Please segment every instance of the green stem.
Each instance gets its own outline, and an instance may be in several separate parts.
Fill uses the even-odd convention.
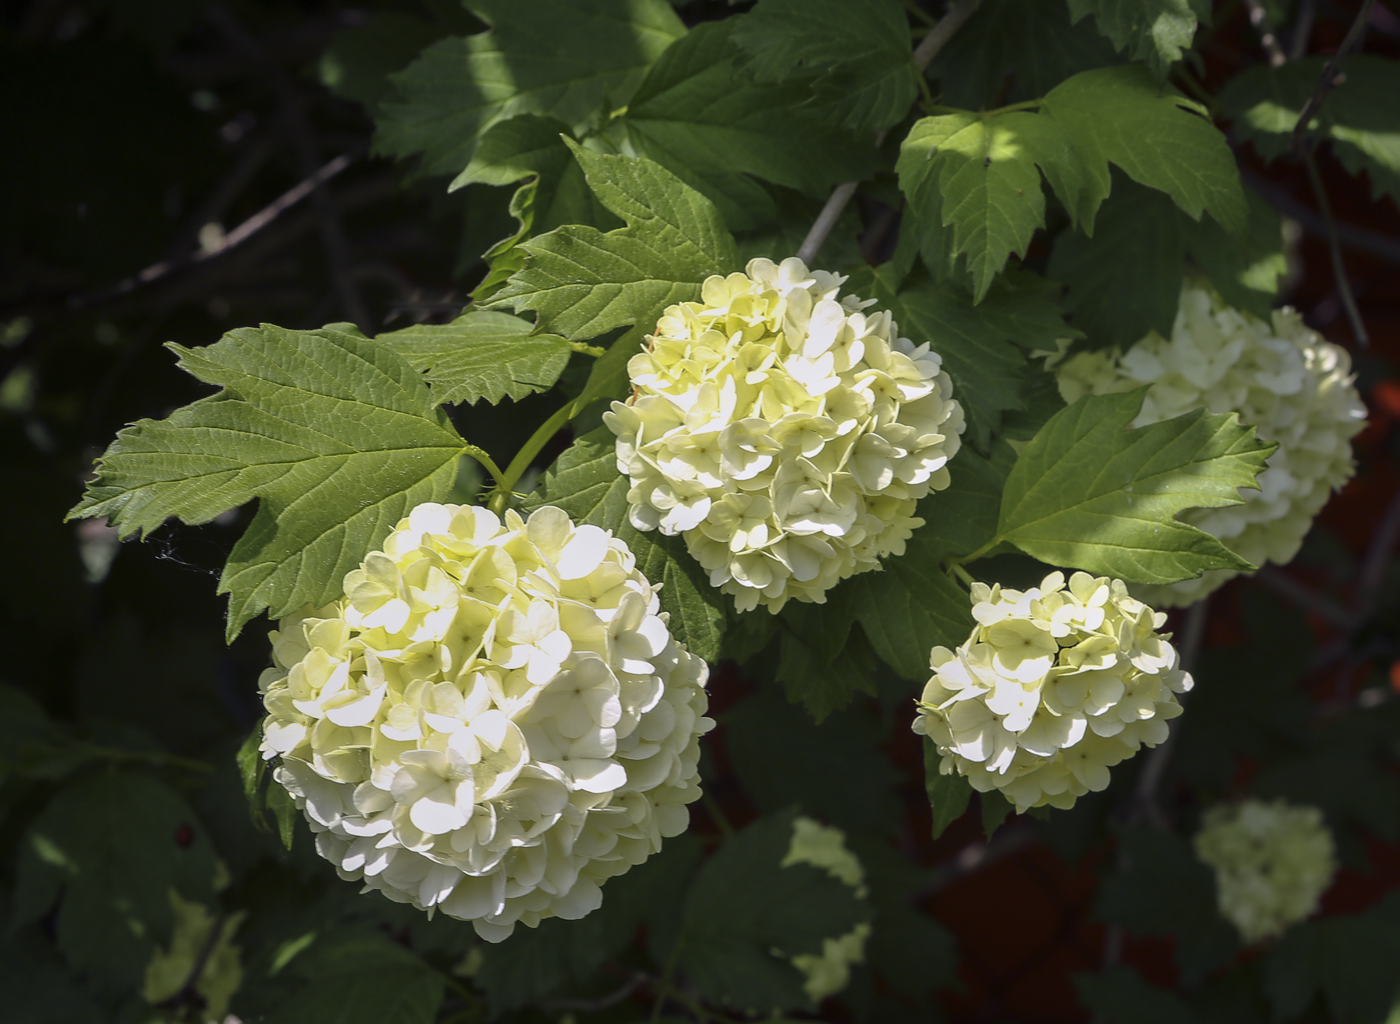
[[[482,448],[466,443],[464,450],[464,454],[471,456],[487,470],[495,480],[498,488],[504,484],[504,478],[502,472],[492,459]]]
[[[985,112],[985,116],[994,116],[1018,111],[1038,108],[1044,104],[1045,100],[1039,98],[1020,102],[1001,107]]]
[[[734,831],[714,797],[707,791],[702,791],[702,801],[708,812],[720,830],[722,837],[727,839],[733,835]]]
[[[131,751],[108,747],[83,741],[77,741],[75,745],[96,757],[117,762],[132,762],[171,766],[202,773],[214,772],[214,766],[202,761],[159,752]]]
[[[932,93],[925,74],[921,69],[916,69],[916,76],[922,97],[925,110],[931,111],[938,106],[936,99]]]
[[[937,24],[937,19],[930,15],[915,3],[911,0],[905,0],[904,5],[907,11],[912,14],[930,28]]]
[[[509,464],[500,482],[500,490],[509,493],[542,449],[575,415],[577,402],[572,401],[560,408],[535,431]]]
[[[948,570],[952,573],[968,587],[970,588],[975,581],[971,574],[960,564],[951,564]]]
[[[595,346],[579,341],[569,341],[568,343],[572,351],[591,356],[595,358],[601,357],[606,351],[604,347]]]
[[[969,555],[948,560],[951,567],[958,567],[975,561],[985,556],[996,547],[1004,541],[999,534],[990,541]]]

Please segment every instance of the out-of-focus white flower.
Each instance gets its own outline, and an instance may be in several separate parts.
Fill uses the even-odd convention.
[[[836,828],[822,825],[811,818],[800,816],[794,819],[791,845],[781,867],[805,863],[823,870],[852,889],[860,899],[867,895],[863,868],[858,858],[846,848],[844,833]],[[792,963],[805,975],[804,991],[815,1003],[841,991],[849,984],[851,966],[864,962],[864,948],[871,931],[871,923],[863,922],[842,936],[824,938],[821,954],[800,954],[792,957]]]
[[[1292,806],[1283,801],[1248,800],[1238,804],[1216,806],[1207,811],[1194,843],[1198,857],[1215,871],[1218,904],[1221,914],[1234,924],[1248,944],[1282,933],[1287,927],[1313,914],[1337,869],[1333,840],[1317,807]]]
[[[981,793],[997,788],[1021,811],[1045,804],[1067,809],[1082,794],[1107,787],[1110,768],[1145,746],[1155,746],[1168,736],[1167,722],[1182,712],[1176,695],[1192,688],[1191,676],[1178,668],[1176,652],[1159,630],[1167,618],[1129,595],[1123,581],[1076,572],[1068,581],[1056,571],[1045,577],[1039,587],[1022,592],[974,582],[971,591],[976,628],[957,651],[935,646],[930,657],[934,672],[923,692],[913,730],[930,737],[942,756],[941,773],[959,772]]]
[[[688,804],[698,798],[698,738],[714,725],[705,715],[707,666],[672,638],[657,597],[625,543],[593,525],[575,526],[560,508],[541,507],[525,521],[512,510],[502,520],[484,508],[429,503],[417,506],[344,582],[345,596],[329,606],[285,618],[272,636],[276,667],[264,672],[264,756],[282,758],[275,774],[307,815],[321,852],[345,876],[402,903],[472,921],[482,938],[499,942],[520,922],[532,927],[545,917],[580,918],[601,904],[600,883],[640,863],[688,826]]]
[[[1156,423],[1202,407],[1216,414],[1236,412],[1243,423],[1254,426],[1260,438],[1279,444],[1258,478],[1258,490],[1241,490],[1244,505],[1190,510],[1179,518],[1215,536],[1253,565],[1288,563],[1297,552],[1313,520],[1333,491],[1351,477],[1354,467],[1350,440],[1364,425],[1365,409],[1353,384],[1348,353],[1307,328],[1293,309],[1274,311],[1270,323],[1228,306],[1212,289],[1186,283],[1169,341],[1153,331],[1124,354],[1117,351],[1081,353],[1056,367],[1062,397],[1069,403],[1084,395],[1125,391],[1150,384],[1135,427]],[[1134,587],[1134,592],[1157,607],[1193,604],[1238,573],[1216,569],[1197,579],[1161,587]]]
[[[755,258],[743,272],[705,281],[701,300],[668,307],[643,351],[628,362],[635,394],[627,403],[615,402],[603,420],[617,436],[617,467],[630,478],[630,519],[637,529],[684,535],[689,550],[742,611],[762,605],[775,613],[789,600],[823,602],[827,590],[849,575],[878,568],[880,556],[902,553],[910,532],[923,521],[912,515],[918,498],[948,485],[947,461],[958,452],[965,419],[937,354],[900,336],[888,312],[864,312],[871,302],[837,294],[845,277],[808,268],[794,257],[777,264]]]

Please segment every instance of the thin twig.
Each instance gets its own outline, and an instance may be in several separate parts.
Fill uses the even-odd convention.
[[[1306,51],[1311,35],[1316,16],[1317,5],[1316,0],[1301,0],[1296,21],[1291,33],[1288,55],[1290,60],[1296,60],[1302,57]]]
[[[223,4],[215,2],[206,9],[206,17],[237,47],[268,70],[272,85],[278,95],[287,124],[287,129],[303,173],[312,182],[310,196],[319,221],[320,232],[328,270],[346,316],[362,330],[370,330],[369,318],[356,289],[352,273],[348,242],[338,211],[330,194],[314,179],[317,161],[311,128],[305,114],[302,94],[282,67],[274,63],[260,43],[243,28]]]
[[[648,973],[637,971],[621,987],[606,995],[591,999],[551,999],[538,1004],[542,1010],[553,1012],[575,1012],[592,1013],[599,1012],[619,1003],[630,996],[639,988],[649,983],[652,979]]]
[[[1024,822],[999,831],[989,840],[969,843],[947,862],[938,866],[913,898],[916,902],[977,871],[1003,859],[1027,845],[1035,838],[1034,823]]]
[[[1307,232],[1326,238],[1327,226],[1323,218],[1309,207],[1295,199],[1285,190],[1243,168],[1241,175],[1244,182],[1283,215],[1295,221]],[[1333,224],[1338,241],[1348,246],[1371,254],[1393,263],[1400,264],[1400,242],[1393,237],[1348,223],[1337,222]]]
[[[922,77],[926,68],[957,31],[973,15],[981,0],[960,0],[929,32],[912,53],[918,76]],[[811,263],[857,189],[859,182],[847,182],[836,186],[798,250],[797,257],[807,264]],[[888,130],[879,132],[876,138],[876,147],[883,143]]]
[[[153,283],[180,269],[218,257],[239,245],[268,226],[283,213],[303,200],[319,186],[339,174],[355,160],[355,154],[345,153],[336,157],[252,215],[223,236],[216,245],[192,251],[184,256],[158,261],[107,289],[74,297],[68,304],[70,309],[81,309],[131,292],[142,286]]]
[[[1268,24],[1268,14],[1261,0],[1244,0],[1250,22],[1260,37],[1260,41],[1267,55],[1270,66],[1277,67],[1283,65],[1288,59],[1277,37]]]
[[[1339,294],[1358,344],[1362,347],[1369,347],[1369,336],[1361,317],[1344,265],[1338,236],[1323,182],[1317,167],[1314,155],[1309,149],[1303,152],[1303,161],[1325,226],[1330,259]]]
[[[1294,151],[1300,154],[1305,152],[1305,138],[1307,126],[1332,90],[1344,81],[1340,63],[1358,46],[1363,38],[1374,0],[1364,0],[1345,38],[1335,53],[1324,66],[1318,85],[1304,106],[1292,131],[1292,144]]]
[[[1254,577],[1304,610],[1312,612],[1334,625],[1349,629],[1356,619],[1355,613],[1341,604],[1311,589],[1287,574],[1271,566],[1263,566],[1255,573]]]
[[[1370,610],[1379,587],[1382,582],[1385,569],[1395,546],[1400,537],[1400,491],[1389,502],[1363,560],[1358,582],[1357,611],[1353,619],[1359,619]]]

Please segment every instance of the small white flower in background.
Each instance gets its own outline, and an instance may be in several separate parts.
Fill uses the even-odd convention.
[[[937,354],[900,336],[888,312],[863,312],[872,302],[837,294],[844,276],[809,269],[792,257],[779,264],[755,258],[742,274],[708,278],[700,300],[668,307],[643,351],[628,363],[635,394],[627,403],[615,402],[603,420],[617,436],[618,470],[630,478],[630,518],[635,528],[683,535],[691,553],[709,573],[712,584],[733,595],[740,611],[763,605],[776,614],[788,600],[823,602],[827,590],[846,577],[879,567],[880,556],[902,553],[909,533],[923,521],[913,515],[917,499],[949,485],[946,463],[958,452],[965,419]]]
[[[1191,676],[1178,668],[1176,651],[1158,631],[1167,618],[1129,595],[1123,582],[1076,571],[1067,583],[1062,573],[1052,572],[1035,588],[1022,592],[974,582],[970,591],[976,628],[956,651],[936,646],[931,653],[932,676],[924,688],[913,730],[932,739],[942,757],[941,772],[963,774],[980,793],[999,789],[1021,812],[1038,805],[1069,808],[1080,795],[1107,787],[1110,768],[1145,746],[1154,747],[1168,737],[1167,722],[1182,712],[1176,695],[1192,688]]]
[[[1150,425],[1202,407],[1216,414],[1236,412],[1243,423],[1254,426],[1261,439],[1279,444],[1258,478],[1259,490],[1242,490],[1243,505],[1188,511],[1179,518],[1213,535],[1253,565],[1289,563],[1330,493],[1348,480],[1354,471],[1350,439],[1364,427],[1365,408],[1354,385],[1348,353],[1307,328],[1293,309],[1275,310],[1269,323],[1225,304],[1210,288],[1185,284],[1170,340],[1153,332],[1126,352],[1090,352],[1073,356],[1056,367],[1062,397],[1069,403],[1086,394],[1105,394],[1150,385],[1135,426]],[[1197,579],[1161,587],[1134,587],[1134,592],[1157,607],[1187,605],[1207,595],[1238,573],[1217,569]]]
[[[1313,914],[1337,870],[1333,840],[1317,807],[1290,805],[1283,801],[1248,800],[1238,804],[1216,806],[1207,811],[1194,843],[1198,857],[1216,872],[1217,900],[1221,914],[1235,925],[1248,944],[1281,934],[1285,929]]]
[[[852,889],[860,899],[867,895],[862,864],[846,847],[844,833],[837,828],[822,825],[809,817],[799,816],[793,821],[793,835],[789,851],[782,862],[781,867],[804,863],[823,870]],[[824,938],[821,954],[800,954],[792,957],[792,964],[805,975],[804,992],[816,1003],[843,990],[849,983],[851,965],[865,962],[864,946],[871,932],[871,923],[863,922],[842,936]]]
[[[699,798],[698,738],[715,724],[705,717],[707,666],[672,638],[656,595],[625,543],[595,526],[575,526],[558,507],[539,508],[526,521],[510,510],[502,520],[483,507],[419,504],[344,582],[345,597],[329,606],[284,619],[272,635],[275,664],[260,680],[267,712],[262,754],[282,757],[276,775],[308,817],[320,851],[343,875],[398,901],[466,920],[489,942],[507,938],[518,921],[532,927],[549,916],[579,918],[601,905],[600,883],[640,863],[688,826],[688,804]]]

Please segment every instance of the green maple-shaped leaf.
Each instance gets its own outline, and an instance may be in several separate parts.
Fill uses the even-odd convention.
[[[521,245],[527,260],[489,304],[537,311],[540,327],[573,339],[586,339],[654,317],[669,304],[699,298],[701,283],[709,276],[735,270],[735,245],[712,203],[651,160],[596,154],[570,143],[591,188],[606,208],[624,220],[627,226],[607,233],[585,225],[566,225]]]
[[[473,0],[465,6],[493,28],[475,36],[446,38],[426,48],[415,62],[391,78],[397,91],[377,109],[376,149],[401,158],[422,153],[424,170],[431,174],[456,174],[469,164],[481,134],[496,122],[520,113],[549,115],[580,129],[605,100],[612,107],[623,105],[652,62],[686,30],[666,0]]]
[[[874,153],[861,137],[800,108],[809,93],[798,83],[760,83],[734,65],[730,36],[736,21],[701,24],[661,56],[639,87],[620,122],[635,151],[658,162],[712,199],[735,231],[760,227],[777,219],[773,199],[754,177],[811,194],[824,194],[836,183],[863,177],[872,170]]]
[[[424,375],[431,386],[434,405],[485,400],[493,405],[507,397],[518,400],[534,392],[545,391],[557,381],[572,353],[567,341],[555,335],[533,335],[534,324],[498,311],[472,310],[449,324],[416,326],[378,336],[378,341],[390,344]]]
[[[1092,13],[1099,31],[1131,59],[1146,61],[1159,81],[1165,81],[1171,66],[1191,45],[1199,19],[1194,0],[1067,0],[1072,20],[1076,23]]]
[[[994,116],[960,113],[925,118],[915,125],[903,143],[897,167],[901,187],[923,219],[936,210],[943,226],[954,227],[951,253],[965,254],[974,282],[974,299],[980,302],[1012,252],[1024,254],[1036,229],[1044,225],[1045,204],[1037,167],[1043,172],[1068,210],[1077,211],[1086,171],[1068,135],[1053,119],[1026,112],[1014,112]],[[929,190],[937,190],[939,202],[929,203]]]
[[[1145,388],[1131,392],[1083,398],[1057,413],[1025,447],[1007,477],[998,526],[998,535],[1041,561],[1141,583],[1165,584],[1195,577],[1210,569],[1255,569],[1209,534],[1175,519],[1185,509],[1219,507],[1243,503],[1236,488],[1257,486],[1255,480],[1275,446],[1258,440],[1253,427],[1242,426],[1234,414],[1214,415],[1204,409],[1142,428],[1127,429],[1140,410]]]
[[[1087,231],[1092,231],[1095,212],[1111,188],[1110,164],[1118,166],[1137,182],[1169,194],[1179,207],[1197,221],[1206,211],[1233,234],[1244,231],[1247,211],[1236,163],[1223,134],[1210,123],[1202,106],[1167,87],[1159,87],[1148,69],[1139,64],[1085,71],[1063,82],[1047,95],[1041,112],[1049,114],[1067,132],[1083,161],[1085,175],[1078,214]]]
[[[197,351],[170,344],[188,373],[223,390],[175,411],[164,420],[142,420],[122,430],[101,459],[86,494],[69,517],[107,516],[123,538],[149,534],[172,516],[192,525],[207,522],[229,509],[259,498],[258,512],[231,553],[219,583],[219,593],[230,593],[228,638],[264,609],[275,619],[308,604],[323,605],[341,594],[342,580],[415,504],[446,498],[455,479],[459,458],[468,448],[439,408],[419,372],[392,348],[346,330],[291,331],[268,325],[232,331],[217,343]]]
[[[889,127],[903,117],[917,94],[919,72],[913,60],[908,22],[902,4],[895,0],[761,0],[752,11],[740,19],[734,37],[737,44],[751,55],[753,72],[766,80],[803,80],[810,103],[849,126],[872,132]]]
[[[631,482],[617,470],[615,436],[605,426],[577,439],[546,474],[538,492],[525,502],[526,511],[548,504],[563,508],[577,524],[589,523],[609,530],[628,544],[636,558],[636,567],[653,583],[662,583],[660,597],[663,609],[670,613],[670,632],[693,653],[707,660],[716,660],[725,617],[721,597],[697,562],[686,551],[682,538],[635,530],[629,521],[627,495]]]
[[[1366,170],[1375,199],[1386,193],[1400,204],[1400,102],[1400,61],[1371,55],[1353,55],[1342,60],[1342,79],[1328,95],[1307,127],[1308,132],[1330,140],[1334,154],[1354,176]],[[1278,69],[1260,65],[1237,76],[1219,95],[1223,114],[1234,121],[1234,129],[1270,161],[1292,150],[1292,132],[1310,95],[1317,89],[1328,57],[1318,56],[1288,63]]]
[[[876,654],[900,676],[909,680],[925,680],[929,675],[929,653],[934,645],[953,647],[965,641],[974,624],[965,592],[943,570],[938,545],[922,540],[917,531],[903,554],[886,559],[880,572],[859,574],[850,582],[857,619]]]

